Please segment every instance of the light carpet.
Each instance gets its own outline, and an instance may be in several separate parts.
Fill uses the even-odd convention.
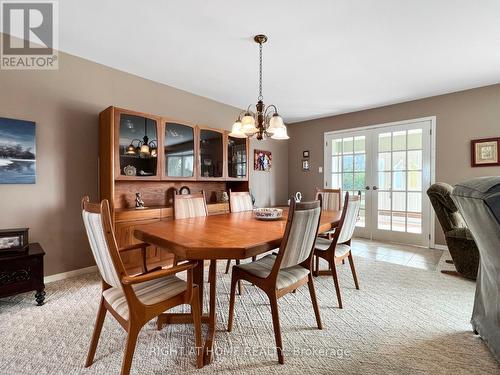
[[[252,374],[420,374],[499,374],[500,367],[479,337],[472,334],[469,322],[472,308],[475,286],[473,282],[428,271],[357,257],[356,262],[361,290],[355,290],[348,265],[338,266],[345,308],[338,310],[332,278],[324,276],[315,279],[324,330],[317,330],[307,286],[279,300],[280,315],[285,354],[285,365],[277,365],[270,309],[266,296],[255,287],[245,284],[245,294],[236,300],[235,323],[232,334],[226,332],[230,276],[223,273],[225,262],[220,262],[217,301],[218,314],[215,361],[201,370],[196,370],[194,355],[190,351],[194,341],[192,327],[188,325],[171,325],[157,331],[153,320],[141,330],[132,366],[132,374],[188,373],[197,374],[227,373]],[[46,305],[36,307],[31,293],[0,300],[0,374],[119,374],[126,334],[108,313],[106,319],[93,366],[87,369],[83,367],[92,332],[99,299],[100,282],[97,275],[87,275],[48,284]]]

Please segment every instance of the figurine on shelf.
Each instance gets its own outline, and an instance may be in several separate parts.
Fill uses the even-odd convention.
[[[135,208],[138,209],[145,209],[144,201],[142,199],[141,193],[137,192],[139,193],[136,193],[135,204]]]

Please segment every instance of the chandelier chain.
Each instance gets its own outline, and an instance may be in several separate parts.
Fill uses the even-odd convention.
[[[258,100],[263,100],[262,89],[262,64],[263,58],[262,59],[263,52],[262,54],[263,48],[263,47],[262,43],[259,43],[259,93]]]

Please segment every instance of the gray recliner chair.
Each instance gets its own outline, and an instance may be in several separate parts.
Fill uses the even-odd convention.
[[[471,323],[475,332],[480,335],[498,361],[500,361],[500,176],[478,178],[456,185],[451,196],[458,207],[471,231],[480,252],[480,262],[476,285],[476,291],[472,318]]]
[[[427,193],[445,235],[446,243],[458,274],[464,277],[475,280],[478,272],[479,262],[479,251],[467,225],[461,215],[451,197],[453,187],[448,184],[439,182],[430,186]],[[450,271],[441,271],[445,273],[453,273]]]

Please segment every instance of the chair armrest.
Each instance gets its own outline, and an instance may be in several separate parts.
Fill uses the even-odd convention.
[[[198,263],[195,261],[189,261],[173,267],[165,269],[162,269],[139,275],[133,276],[123,276],[121,280],[124,285],[130,285],[144,282],[153,280],[164,277],[173,275],[180,272],[193,269]]]
[[[138,244],[134,244],[119,248],[118,250],[119,252],[123,252],[138,249],[145,249],[149,246],[151,246],[147,243],[136,243]]]

